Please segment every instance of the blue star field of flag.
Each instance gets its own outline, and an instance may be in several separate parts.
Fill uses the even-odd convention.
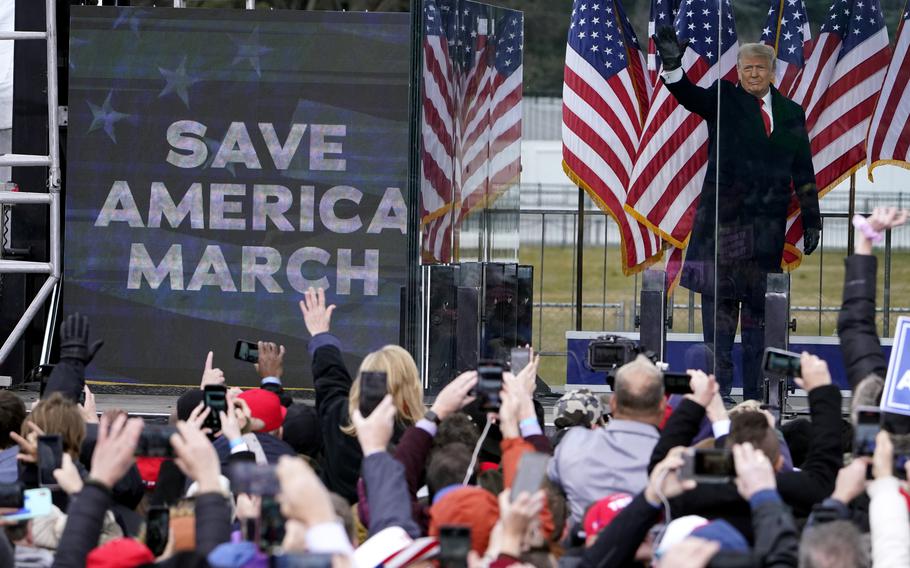
[[[859,45],[884,26],[884,20],[880,10],[878,0],[838,0],[829,8],[829,12],[821,28],[821,33],[834,33],[842,37],[843,45],[839,58],[843,58],[854,48]]]
[[[678,38],[682,41],[689,41],[689,48],[695,51],[712,65],[717,62],[719,56],[736,43],[737,39],[735,22],[730,0],[724,0],[720,3],[716,0],[686,0],[680,4],[675,24]]]
[[[779,3],[775,1],[769,9],[766,25],[762,30],[761,41],[769,43],[772,47],[779,24],[779,38],[777,48],[777,58],[800,67],[804,65],[803,35],[802,28],[808,19],[801,0],[786,0],[782,15],[778,14]]]
[[[516,14],[510,14],[498,20],[497,25],[494,31],[496,44],[495,67],[502,76],[507,77],[522,65],[523,53],[523,16]]]
[[[574,2],[567,43],[604,77],[608,78],[626,68],[628,64],[629,50],[640,49],[627,17],[613,1],[599,1],[577,0]]]

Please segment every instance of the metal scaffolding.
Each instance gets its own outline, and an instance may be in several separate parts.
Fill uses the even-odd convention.
[[[49,206],[49,262],[41,262],[0,259],[0,274],[48,274],[47,278],[0,349],[0,365],[4,362],[52,292],[56,298],[61,278],[61,223],[60,198],[61,180],[59,147],[56,5],[55,0],[46,0],[46,32],[32,31],[0,32],[0,41],[42,40],[46,41],[47,77],[48,136],[48,155],[0,154],[0,167],[48,167],[47,193],[0,191],[0,205],[27,204],[45,204]],[[46,329],[42,354],[42,364],[48,357],[54,317],[49,317]]]

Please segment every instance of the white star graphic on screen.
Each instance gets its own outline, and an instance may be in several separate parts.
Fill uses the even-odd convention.
[[[188,88],[202,80],[186,73],[186,56],[184,56],[178,66],[175,70],[170,70],[160,67],[158,68],[167,83],[158,96],[160,98],[172,93],[176,94],[189,109],[189,103]]]
[[[237,53],[232,62],[232,66],[247,61],[255,71],[257,75],[261,77],[261,56],[272,51],[270,48],[260,45],[258,26],[249,35],[246,39],[239,39],[231,37],[232,41],[237,45]]]
[[[87,132],[92,132],[99,129],[103,129],[104,131],[115,144],[117,142],[114,129],[116,123],[129,117],[131,115],[115,111],[111,106],[112,91],[110,91],[105,100],[101,106],[96,105],[89,101],[87,102],[92,113],[92,121]]]

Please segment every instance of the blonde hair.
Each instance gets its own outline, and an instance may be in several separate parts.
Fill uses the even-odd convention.
[[[378,350],[368,354],[363,360],[349,393],[348,402],[348,413],[350,417],[359,408],[361,373],[374,371],[385,372],[387,376],[388,393],[392,395],[397,412],[397,419],[408,424],[415,423],[424,416],[423,388],[417,367],[409,352],[397,345],[387,345]],[[341,428],[343,432],[353,436],[357,431],[351,423]]]
[[[71,456],[74,461],[78,461],[82,444],[86,435],[86,429],[85,422],[76,403],[56,392],[38,403],[24,421],[21,436],[26,437],[30,430],[25,423],[32,423],[39,427],[46,435],[61,435],[63,450]]]

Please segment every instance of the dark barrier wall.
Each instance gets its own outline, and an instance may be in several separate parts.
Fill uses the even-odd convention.
[[[287,346],[286,385],[311,386],[305,327],[297,303],[308,285],[328,287],[328,300],[337,304],[332,327],[342,339],[350,368],[366,353],[398,339],[400,290],[406,284],[409,17],[405,14],[86,8],[72,8],[66,214],[64,311],[89,313],[97,335],[107,342],[89,370],[90,378],[158,384],[197,384],[209,348],[233,385],[255,383],[253,366],[232,359],[236,339],[279,341]]]

